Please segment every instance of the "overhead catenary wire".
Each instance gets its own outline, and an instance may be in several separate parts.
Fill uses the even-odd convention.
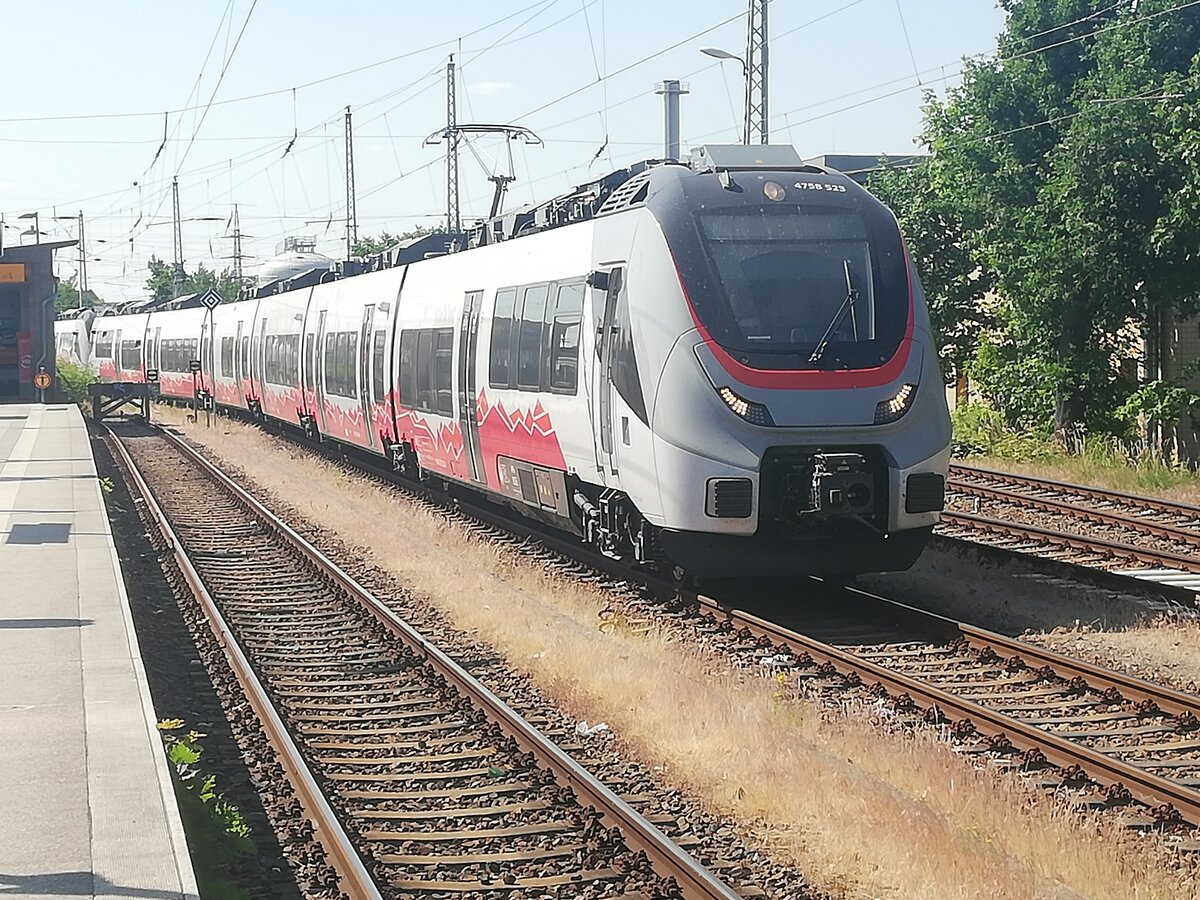
[[[225,59],[207,103],[204,107],[199,120],[193,129],[192,136],[184,150],[182,157],[176,165],[176,170],[184,164],[198,134],[206,119],[216,95],[241,42],[259,0],[252,0],[251,4],[232,48]]]
[[[1036,47],[1031,47],[1026,51],[1022,51],[1018,54],[1014,54],[1005,58],[1018,58],[1052,49],[1057,46],[1068,44],[1075,40],[1084,40],[1112,27],[1118,27],[1129,24],[1133,21],[1143,21],[1147,18],[1156,17],[1159,15],[1166,15],[1181,9],[1185,9],[1193,5],[1200,0],[1193,0],[1193,2],[1180,4],[1169,9],[1160,11],[1149,16],[1129,17],[1128,20],[1123,20],[1100,27],[1089,27],[1084,34],[1064,36],[1064,40],[1058,41],[1054,41],[1047,45]],[[836,109],[826,110],[804,121],[813,121],[846,112],[846,111],[864,106],[870,103],[878,102],[884,99],[888,96],[895,96],[890,92],[882,96],[870,97],[860,103],[856,103],[842,106]],[[1101,10],[1073,23],[1064,23],[1051,29],[1046,30],[1045,34],[1061,34],[1063,30],[1071,26],[1072,24],[1077,25],[1093,19],[1104,12]],[[784,112],[776,114],[773,119],[782,119],[790,126],[801,124],[799,119],[794,118],[795,110],[789,110]],[[811,109],[835,102],[832,98],[801,107],[799,109]],[[381,136],[381,138],[390,137],[394,141],[396,136],[391,134],[390,123],[385,123],[385,128],[389,132],[389,136]],[[534,4],[526,9],[534,8],[541,9],[548,8],[544,2],[540,4]],[[1039,123],[1030,123],[1020,128],[1026,128],[1039,127]],[[918,84],[902,88],[902,90],[911,90],[915,87],[919,87],[922,85]],[[276,144],[277,154],[284,144]],[[543,30],[551,26],[539,26],[539,30]],[[1032,40],[1033,36],[1021,39],[1024,41]],[[913,79],[913,75],[905,76],[905,80]],[[246,155],[253,155],[255,151],[251,149]],[[575,10],[573,14],[580,14],[582,10]],[[613,141],[613,147],[618,146],[619,142]],[[605,108],[611,108],[610,104],[604,103]],[[223,160],[221,164],[223,166],[227,165],[227,161]],[[961,70],[955,73],[956,76],[962,74]],[[296,152],[301,148],[297,143]],[[557,172],[553,175],[547,177],[557,177]],[[395,146],[393,143],[393,156],[395,152]],[[649,92],[642,92],[638,97]],[[203,136],[197,140],[204,140]],[[589,115],[596,115],[596,113],[590,113]],[[871,89],[863,89],[863,91],[867,91]],[[156,115],[162,115],[161,111]],[[936,66],[933,71],[937,71]],[[250,162],[255,161],[251,158]],[[920,77],[917,78],[919,83]],[[294,161],[292,165],[296,165]],[[153,186],[149,189],[153,190]],[[565,138],[562,140],[569,140]]]

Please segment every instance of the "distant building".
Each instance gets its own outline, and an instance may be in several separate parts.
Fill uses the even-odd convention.
[[[54,329],[57,280],[53,273],[53,256],[55,250],[75,245],[73,240],[0,247],[0,402],[36,400],[35,376],[42,369],[54,379],[56,354]]]

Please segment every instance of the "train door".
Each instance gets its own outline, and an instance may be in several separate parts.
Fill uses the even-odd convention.
[[[617,332],[617,314],[618,300],[623,289],[624,267],[615,267],[608,272],[603,309],[597,333],[597,377],[593,379],[598,397],[598,415],[596,425],[601,466],[607,466],[610,473],[615,476],[618,471],[617,454],[613,438],[613,411],[612,394],[614,390],[613,377]]]
[[[320,430],[322,435],[328,434],[324,397],[325,393],[324,373],[325,367],[322,362],[326,357],[325,345],[327,310],[322,309],[319,313],[317,331],[315,361],[315,375],[313,380],[316,392],[316,402],[320,424]]]
[[[315,290],[310,288],[301,323],[301,346],[297,349],[300,354],[300,366],[301,408],[303,416],[311,418],[316,416],[313,399],[316,390],[315,383],[315,337],[310,328],[310,316]]]
[[[375,304],[367,304],[364,308],[359,345],[359,395],[367,446],[372,449],[376,447],[375,432],[370,407],[371,403],[370,392],[372,382],[370,366],[372,357],[372,337],[375,309]]]
[[[121,351],[122,329],[117,329],[114,336],[113,353],[115,373],[114,382],[121,382],[127,380],[124,374],[123,363],[123,355]]]
[[[252,341],[251,384],[253,393],[258,399],[260,411],[266,386],[265,382],[266,340],[268,318],[264,316],[260,320],[256,333],[252,326]]]
[[[237,320],[233,364],[234,370],[233,375],[241,407],[247,407],[244,382],[245,375],[243,371],[244,355],[242,348],[243,332],[243,320]]]
[[[161,326],[156,326],[154,330],[154,335],[147,350],[145,362],[145,366],[147,370],[153,369],[159,371],[159,360],[161,336]]]
[[[476,361],[479,318],[483,294],[482,290],[465,293],[462,319],[460,327],[458,382],[458,407],[461,428],[470,462],[472,478],[476,483],[486,483],[486,477],[480,443],[477,409],[476,376]]]

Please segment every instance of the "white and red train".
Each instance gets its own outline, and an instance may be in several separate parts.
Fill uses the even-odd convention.
[[[219,407],[294,426],[317,440],[337,442],[391,460],[400,471],[488,494],[609,552],[704,577],[815,573],[836,576],[906,568],[917,558],[940,514],[949,455],[950,424],[924,297],[892,213],[846,176],[787,160],[767,164],[741,155],[752,148],[706,148],[699,165],[642,165],[477,228],[466,249],[373,272],[218,306],[102,317],[94,322],[92,363],[103,380],[142,381],[155,369],[163,396],[191,402],[196,387]]]

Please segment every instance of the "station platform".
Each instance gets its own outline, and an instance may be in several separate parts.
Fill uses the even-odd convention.
[[[72,405],[0,404],[0,898],[139,898],[143,900],[190,900],[199,896],[156,722],[87,431],[78,408]]]

